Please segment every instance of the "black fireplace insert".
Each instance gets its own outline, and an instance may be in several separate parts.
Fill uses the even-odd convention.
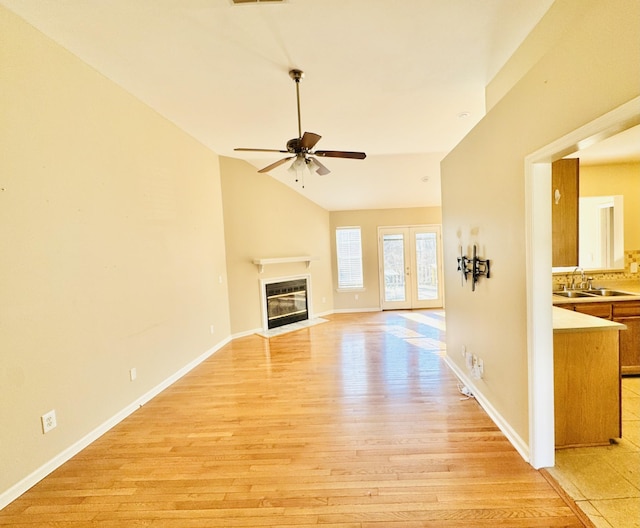
[[[295,279],[281,282],[266,284],[265,288],[267,308],[267,320],[269,329],[276,328],[288,324],[308,319],[307,288],[307,283],[306,279]]]

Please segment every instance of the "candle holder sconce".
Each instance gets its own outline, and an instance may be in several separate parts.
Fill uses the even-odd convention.
[[[457,271],[461,273],[461,281],[463,285],[467,281],[468,275],[472,273],[472,269],[470,266],[471,262],[472,261],[462,254],[462,249],[461,254],[457,259],[458,264]]]
[[[477,258],[477,248],[474,244],[472,259],[462,255],[462,249],[461,252],[461,256],[457,258],[458,266],[457,271],[459,271],[464,282],[468,281],[468,276],[471,275],[472,281],[472,291],[475,291],[475,287],[479,277],[484,276],[490,279],[490,260],[485,260]]]

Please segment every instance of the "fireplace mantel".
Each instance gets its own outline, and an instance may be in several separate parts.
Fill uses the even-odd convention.
[[[258,266],[259,273],[262,273],[264,270],[264,266],[268,265],[285,263],[300,262],[305,262],[307,268],[309,268],[311,261],[318,260],[318,257],[304,256],[297,256],[295,257],[267,258],[254,258],[252,262]]]

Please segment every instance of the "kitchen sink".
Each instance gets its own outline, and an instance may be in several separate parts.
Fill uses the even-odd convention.
[[[554,292],[554,296],[555,295],[561,296],[569,298],[574,298],[591,297],[591,295],[587,293],[581,291],[569,290],[570,291],[566,291]]]
[[[615,290],[603,289],[598,289],[594,290],[591,290],[587,292],[589,295],[602,296],[621,296],[632,295],[632,294]]]
[[[577,298],[600,297],[629,296],[634,294],[615,290],[605,289],[594,289],[592,290],[572,290],[553,292],[554,295],[570,298]]]

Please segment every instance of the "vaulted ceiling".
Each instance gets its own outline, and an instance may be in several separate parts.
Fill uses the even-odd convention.
[[[316,148],[367,152],[365,161],[323,158],[323,162],[332,172],[328,175],[306,174],[303,189],[287,171],[288,163],[263,176],[277,178],[328,210],[431,206],[440,204],[440,161],[485,114],[484,88],[552,4],[552,0],[405,0],[398,2],[371,0],[289,0],[238,5],[229,0],[0,0],[4,5],[220,155],[242,158],[259,168],[278,160],[280,153],[235,153],[234,147],[285,148],[287,140],[298,136],[295,85],[287,72],[294,67],[306,72],[300,86],[302,129],[323,135]]]

